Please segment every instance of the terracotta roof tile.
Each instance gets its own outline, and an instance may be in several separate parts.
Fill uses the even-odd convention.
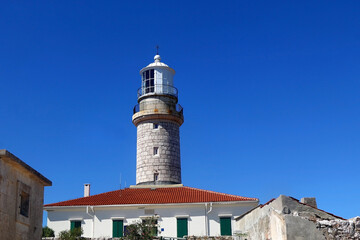
[[[99,205],[115,205],[138,204],[160,204],[183,203],[217,202],[246,201],[258,201],[258,198],[250,198],[204,190],[187,187],[173,187],[171,188],[157,188],[153,189],[149,188],[129,188],[113,191],[91,196],[45,205],[45,207],[60,206],[77,206],[90,205],[94,206]]]

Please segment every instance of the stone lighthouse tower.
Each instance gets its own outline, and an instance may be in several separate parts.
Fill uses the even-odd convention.
[[[134,108],[134,113],[132,119],[133,124],[137,127],[137,157],[136,180],[136,185],[154,185],[177,184],[181,183],[180,139],[179,134],[179,128],[182,124],[184,120],[182,107],[178,104],[178,92],[173,83],[173,79],[175,71],[167,65],[161,62],[161,57],[157,54],[154,58],[154,62],[140,70],[141,80],[141,86],[138,90],[138,103]]]

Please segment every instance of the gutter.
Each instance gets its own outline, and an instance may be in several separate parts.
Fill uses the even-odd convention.
[[[209,236],[209,223],[208,214],[212,211],[213,207],[213,203],[211,202],[209,203],[205,203],[205,231],[206,236]],[[207,211],[208,205],[208,204],[210,205],[210,209],[208,210]]]
[[[94,236],[94,231],[95,227],[94,224],[95,214],[94,207],[92,206],[86,206],[86,214],[90,216],[91,217],[92,217],[92,239]],[[89,211],[89,207],[93,213],[93,215],[90,214]]]

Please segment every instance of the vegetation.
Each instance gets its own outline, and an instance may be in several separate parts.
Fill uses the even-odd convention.
[[[86,239],[80,236],[83,234],[83,229],[79,227],[80,228],[75,228],[71,230],[63,231],[60,232],[58,237],[59,237],[60,240],[81,240]]]
[[[157,220],[154,218],[149,218],[143,220],[127,226],[125,234],[126,235],[122,238],[125,240],[152,240],[154,236],[156,236],[158,232],[157,224]]]
[[[54,230],[46,226],[47,227],[43,227],[42,230],[42,237],[55,237],[54,232]]]

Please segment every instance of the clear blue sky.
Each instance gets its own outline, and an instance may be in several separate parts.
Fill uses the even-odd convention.
[[[118,189],[122,175],[122,186],[135,184],[136,150],[136,129],[131,122],[132,108],[137,102],[136,92],[140,84],[139,70],[154,60],[155,45],[160,45],[162,60],[176,70],[175,85],[179,90],[179,102],[184,108],[185,122],[181,128],[182,182],[187,186],[258,198],[263,203],[282,194],[300,198],[306,196],[316,196],[320,208],[346,218],[360,215],[360,187],[359,183],[360,157],[360,1],[344,1],[99,1],[3,1],[0,10],[0,80],[1,84],[0,105],[0,148],[9,150],[51,180],[54,185],[45,189],[45,204],[81,197],[84,183],[91,183],[91,193],[95,194]]]

